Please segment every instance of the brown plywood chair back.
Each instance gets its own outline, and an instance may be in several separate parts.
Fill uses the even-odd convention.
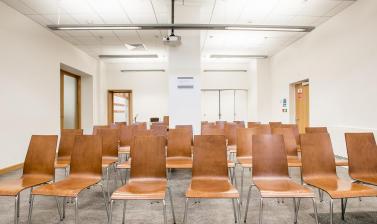
[[[309,134],[305,134],[301,135],[301,141],[302,153],[301,157],[302,165],[302,170],[303,180],[307,179],[319,177],[336,177],[336,169],[335,158],[332,147],[331,140],[329,134],[325,133],[313,133]]]
[[[238,127],[241,128],[245,128],[245,122],[243,121],[234,121],[235,125],[236,123]]]
[[[73,150],[75,138],[78,135],[83,135],[83,130],[81,129],[63,129],[61,132],[60,140],[59,142],[58,153],[57,157],[60,159],[65,159],[69,160],[70,159],[72,150]]]
[[[282,126],[282,122],[269,122],[269,124],[271,128],[271,129],[281,127]]]
[[[123,126],[119,128],[119,138],[120,146],[130,146],[131,144],[134,132],[134,126]]]
[[[191,147],[192,135],[189,129],[180,128],[182,129],[170,129],[167,136],[168,141],[167,152],[167,157],[191,157]]]
[[[142,129],[140,129],[134,128],[134,131],[133,136],[131,141],[130,150],[130,157],[134,156],[133,155],[135,140],[136,137],[142,137],[155,136],[155,135],[152,130]]]
[[[163,124],[152,124],[151,127],[152,132],[156,135],[158,136],[162,136],[166,137],[167,135],[167,126]]]
[[[260,128],[256,127],[258,128],[241,128],[237,129],[237,157],[252,157],[252,141],[253,135],[266,135],[271,134],[270,129]]]
[[[219,127],[219,126],[211,124],[205,124],[207,125],[202,125],[201,134],[204,135],[224,135],[224,129],[220,128]]]
[[[55,172],[54,166],[58,136],[54,135],[32,135],[24,163],[23,170],[23,175],[44,175],[48,176],[53,177]]]
[[[166,164],[165,143],[165,139],[161,136],[136,136],[134,140],[134,146],[135,150],[132,151],[131,175],[131,179],[140,178],[166,178]]]
[[[118,129],[108,128],[104,129],[99,129],[98,131],[98,135],[102,136],[102,153],[103,157],[112,157],[117,158],[118,156],[118,138],[119,134],[118,133]]]
[[[262,123],[260,122],[248,122],[248,128],[253,128],[258,126]]]
[[[70,170],[70,176],[85,176],[90,177],[101,178],[102,174],[102,137],[99,135],[83,135],[79,136],[76,136],[75,141],[74,148],[72,152]]]
[[[191,135],[193,134],[193,126],[191,125],[176,125],[176,127],[174,128],[179,129],[186,129],[190,131]]]
[[[137,122],[131,125],[134,126],[136,130],[147,130],[147,123],[145,122]]]
[[[290,128],[285,128],[280,127],[276,128],[272,128],[272,134],[277,135],[281,135],[284,137],[285,149],[287,153],[287,156],[298,156],[297,146],[296,139],[294,135],[293,130]]]
[[[170,124],[170,120],[169,116],[163,116],[163,122],[168,128]]]
[[[289,178],[287,157],[286,154],[283,136],[279,135],[254,135],[252,139],[253,150],[252,151],[252,161],[253,165],[252,174],[253,179],[274,178]]]
[[[228,141],[228,145],[235,145],[237,140],[237,124],[233,123],[226,123],[224,128],[224,132],[225,136]]]
[[[207,177],[216,178],[228,178],[227,156],[227,152],[225,136],[220,136],[210,135],[206,136],[202,135],[200,136],[195,136],[194,140],[193,161],[192,178],[209,178]]]
[[[216,121],[215,124],[218,128],[223,129],[225,128],[225,124],[228,122],[224,121]]]
[[[328,133],[327,127],[306,127],[305,129],[305,133]]]
[[[296,140],[296,144],[299,145],[300,145],[300,136],[299,129],[297,124],[282,124],[281,127],[286,128],[290,128],[292,131]]]
[[[345,133],[345,136],[347,149],[349,165],[349,173],[351,177],[372,176],[377,176],[377,148],[375,139],[373,133]]]
[[[111,124],[110,127],[115,128],[120,128],[124,126],[127,126],[127,122],[115,122]]]
[[[111,127],[107,125],[94,125],[93,128],[93,133],[92,134],[94,135],[98,134],[98,130],[106,128],[107,128]]]

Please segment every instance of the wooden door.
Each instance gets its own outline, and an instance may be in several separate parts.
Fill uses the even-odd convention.
[[[131,124],[132,122],[132,91],[130,90],[109,90],[108,93],[108,123],[110,124],[116,122],[127,122],[127,124]]]
[[[295,85],[295,95],[296,115],[296,123],[298,126],[300,133],[305,133],[305,127],[309,127],[309,83],[305,82],[304,83],[300,83]]]

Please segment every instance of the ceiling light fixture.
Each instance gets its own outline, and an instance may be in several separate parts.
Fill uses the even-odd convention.
[[[242,58],[259,59],[265,59],[269,57],[266,55],[235,55],[219,54],[213,54],[209,56],[211,57],[209,58],[215,58],[220,59],[225,58],[223,59],[228,58]]]
[[[121,72],[165,72],[165,69],[136,69],[134,70],[121,70]]]
[[[230,69],[232,70],[224,69],[206,69],[202,71],[205,72],[247,72],[247,70],[237,69]]]
[[[251,31],[266,31],[289,32],[309,32],[316,28],[312,26],[291,26],[269,25],[236,25],[214,24],[122,24],[116,25],[102,24],[80,25],[48,25],[47,27],[52,30],[173,30],[171,29],[178,30],[228,30]]]
[[[115,59],[128,58],[132,59],[133,58],[158,58],[158,55],[156,54],[147,54],[145,55],[99,55],[99,58],[104,59]]]

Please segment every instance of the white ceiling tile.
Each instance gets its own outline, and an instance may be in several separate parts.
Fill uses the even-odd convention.
[[[99,14],[94,13],[90,13],[88,14],[71,14],[72,17],[80,24],[104,24],[103,20],[97,15]]]
[[[310,1],[306,1],[305,3],[305,6],[301,9],[299,15],[306,16],[321,16],[325,14],[333,9],[341,3],[339,1],[329,0],[318,0],[312,1],[314,0]]]
[[[89,14],[94,13],[92,8],[91,7],[86,1],[78,0],[61,0],[60,3],[61,7],[68,13],[73,14]]]
[[[52,24],[78,24],[78,23],[72,16],[65,14],[61,15],[53,14],[43,14],[45,15],[41,15],[44,17],[50,21],[51,21]]]
[[[59,11],[64,13],[64,8],[63,10],[60,6],[60,1],[58,0],[22,0],[23,4],[24,3],[35,11],[37,11],[39,15],[40,14],[55,14],[59,13]]]
[[[33,14],[37,14],[37,12],[28,6],[20,0],[1,0],[4,2],[9,6],[15,9],[21,13],[26,15]]]
[[[51,24],[51,21],[49,19],[44,17],[40,15],[29,15],[29,19],[30,18],[34,21],[40,24],[40,25],[45,26]]]

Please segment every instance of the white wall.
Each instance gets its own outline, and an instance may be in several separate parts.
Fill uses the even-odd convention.
[[[60,127],[60,63],[73,67],[87,74],[96,75],[97,71],[97,60],[91,57],[69,44],[52,33],[6,5],[0,1],[0,103],[1,107],[0,112],[0,168],[23,162],[31,134],[58,134]],[[89,117],[93,110],[87,112]]]
[[[108,90],[132,90],[133,98],[133,116],[137,115],[137,121],[148,121],[152,117],[159,117],[162,119],[163,116],[168,114],[168,74],[165,72],[121,72],[121,70],[126,69],[144,68],[153,67],[153,65],[144,65],[138,64],[134,65],[130,64],[109,63],[105,65],[103,77],[106,83],[101,92],[104,98],[101,102],[101,110],[104,110],[100,119],[101,123],[107,123],[107,101],[106,96]]]
[[[306,79],[310,79],[310,126],[327,126],[331,132],[335,153],[342,156],[346,156],[346,152],[344,140],[344,132],[359,131],[372,131],[377,132],[377,103],[376,99],[377,93],[377,24],[377,0],[359,0],[344,11],[331,19],[303,38],[272,57],[270,62],[272,98],[271,104],[272,110],[271,120],[281,120],[285,122],[290,122],[289,113],[281,113],[280,99],[289,97],[289,85],[294,82]]]

